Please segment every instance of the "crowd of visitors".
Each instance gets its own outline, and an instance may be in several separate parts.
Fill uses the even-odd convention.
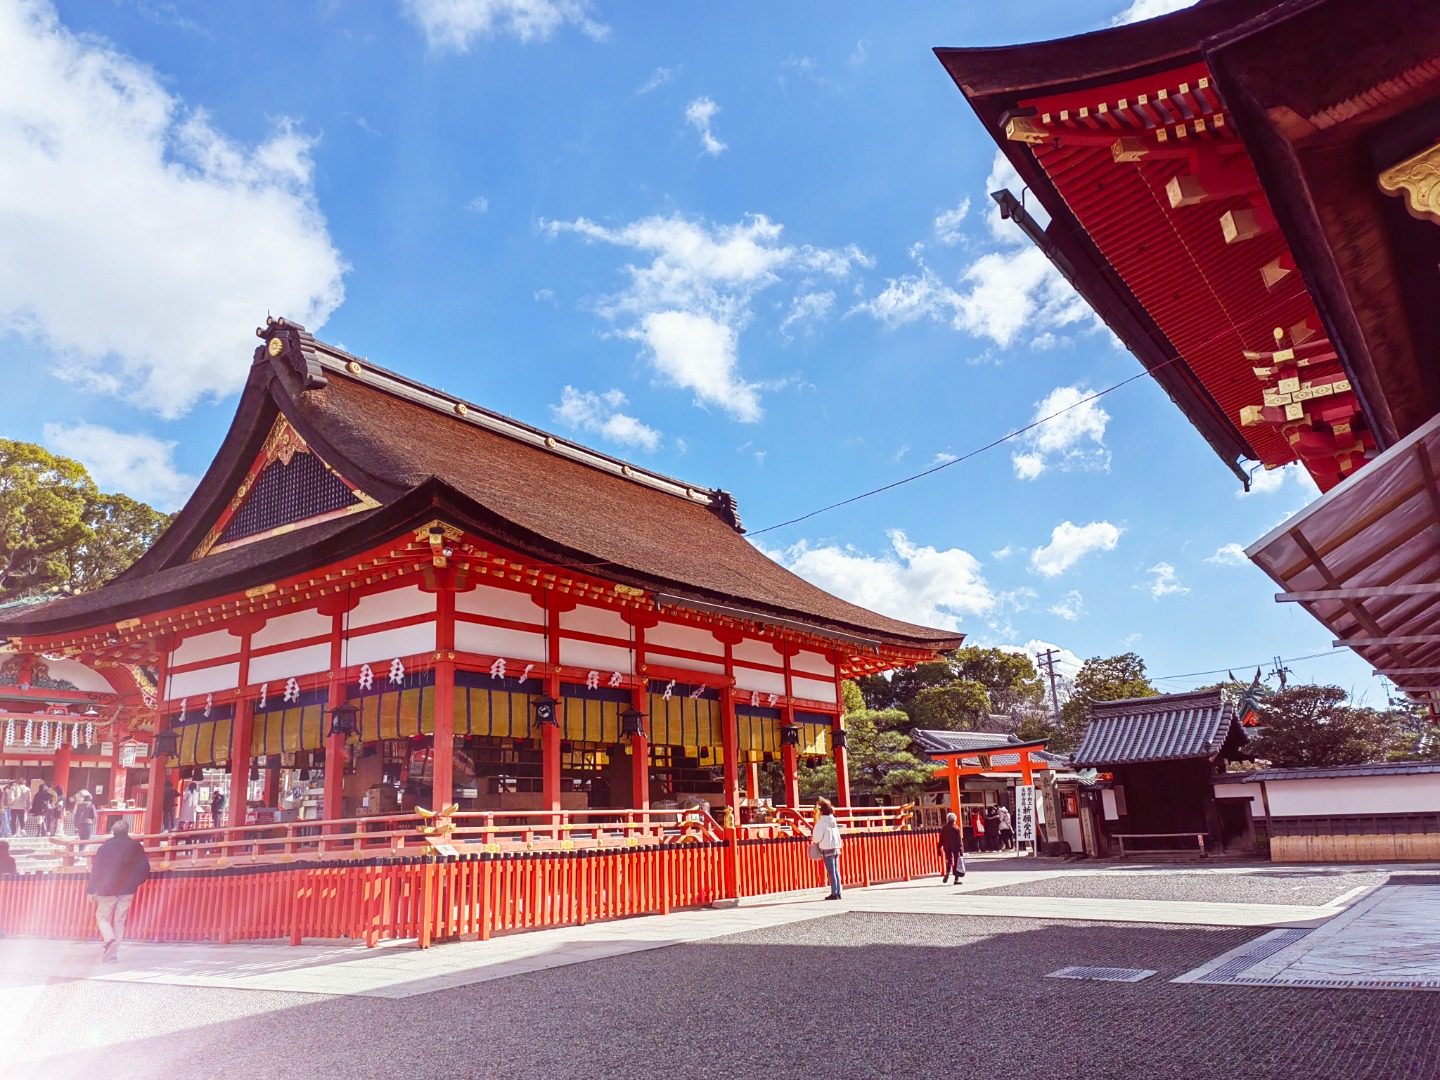
[[[87,840],[94,836],[98,820],[98,810],[89,791],[81,789],[68,800],[62,786],[41,780],[15,780],[0,782],[0,837],[48,836],[53,837],[61,834],[67,810],[70,811],[73,830],[80,839]]]

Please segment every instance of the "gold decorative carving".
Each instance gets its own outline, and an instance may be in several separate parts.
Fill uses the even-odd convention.
[[[1378,178],[1379,187],[1385,194],[1402,198],[1408,213],[1418,219],[1440,225],[1440,141],[1419,153],[1381,172]]]

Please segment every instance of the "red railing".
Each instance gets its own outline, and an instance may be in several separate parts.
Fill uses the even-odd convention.
[[[439,940],[575,924],[705,905],[720,899],[819,887],[825,882],[821,863],[808,859],[808,838],[744,840],[732,829],[725,839],[574,850],[471,852],[448,858],[405,856],[158,871],[137,892],[126,935],[139,940],[214,942],[258,940],[352,939],[372,945],[384,939],[416,939],[422,948]],[[0,877],[0,933],[52,938],[94,939],[94,921],[83,871]],[[939,868],[934,831],[847,834],[841,861],[843,883],[850,887],[932,874]]]

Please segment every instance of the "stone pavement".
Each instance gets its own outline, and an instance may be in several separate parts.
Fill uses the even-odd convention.
[[[1438,922],[1440,886],[1377,886],[1390,867],[1078,867],[977,860],[966,887],[940,886],[937,879],[851,892],[841,904],[791,896],[759,898],[736,908],[679,913],[416,950],[399,944],[372,950],[341,945],[129,946],[120,966],[101,968],[93,945],[0,940],[0,1074],[115,1080],[172,1067],[283,1077],[335,1073],[348,1077],[700,1077],[983,1076],[988,1080],[1044,1075],[1234,1080],[1301,1076],[1433,1078],[1440,1055],[1440,1009],[1430,995],[1269,983],[1210,985],[1194,972],[1272,941],[1271,958],[1308,936],[1340,946],[1365,925],[1366,911],[1387,920],[1386,935],[1409,934],[1411,918]],[[1158,974],[1135,985],[1045,978],[1071,964],[1142,968]],[[1286,904],[1291,895],[1326,901],[1315,905]]]

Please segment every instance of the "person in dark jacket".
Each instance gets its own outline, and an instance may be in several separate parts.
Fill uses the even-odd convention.
[[[36,791],[31,802],[29,814],[31,818],[37,820],[36,835],[48,835],[48,821],[51,809],[54,803],[54,792],[48,783],[42,782],[40,786]]]
[[[173,784],[167,780],[166,786],[163,796],[163,828],[166,832],[175,830],[177,822],[177,815],[180,799],[180,794]]]
[[[98,817],[98,812],[88,791],[83,790],[77,793],[73,816],[73,822],[78,838],[83,841],[88,840],[93,836]]]
[[[14,875],[19,873],[15,858],[10,854],[8,841],[0,841],[0,875]]]
[[[938,842],[938,849],[944,860],[944,873],[942,877],[942,884],[946,883],[953,873],[955,883],[959,884],[965,875],[963,835],[954,813],[947,813],[945,823],[942,827]]]
[[[126,920],[135,893],[150,874],[148,855],[141,844],[129,836],[129,824],[122,819],[112,827],[112,837],[96,850],[92,861],[87,892],[94,898],[98,930],[103,944],[102,963],[117,962],[119,944],[123,939]]]
[[[985,810],[985,828],[986,838],[985,851],[998,851],[1000,844],[1000,831],[998,807],[991,805]]]

